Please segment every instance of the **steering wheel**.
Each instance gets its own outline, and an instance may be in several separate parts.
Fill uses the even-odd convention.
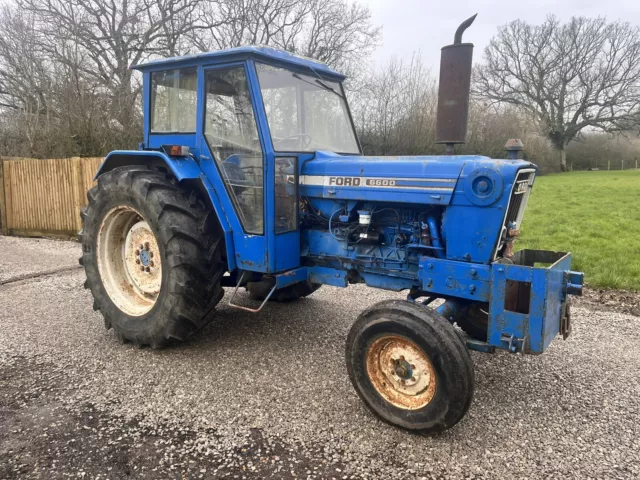
[[[305,150],[311,144],[312,138],[310,135],[301,133],[299,134],[295,134],[288,137],[282,138],[274,141],[274,147],[279,144],[284,142],[296,140],[302,150]]]

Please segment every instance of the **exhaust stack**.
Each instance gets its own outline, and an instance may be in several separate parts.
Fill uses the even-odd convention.
[[[456,31],[453,44],[443,47],[441,51],[441,59],[437,116],[436,135],[436,143],[445,144],[445,154],[454,154],[454,144],[466,143],[470,87],[472,67],[473,43],[462,43],[462,34],[475,20],[477,13],[463,22]]]

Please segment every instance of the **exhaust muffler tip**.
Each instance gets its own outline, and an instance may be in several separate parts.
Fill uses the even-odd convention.
[[[462,22],[458,28],[455,33],[454,40],[454,45],[461,44],[462,42],[462,36],[464,32],[474,21],[477,16],[477,13],[474,15],[463,22]]]

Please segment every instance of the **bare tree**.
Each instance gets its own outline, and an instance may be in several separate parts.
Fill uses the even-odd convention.
[[[57,62],[79,70],[84,77],[104,86],[112,95],[112,114],[125,130],[130,129],[135,113],[135,106],[139,91],[133,81],[133,73],[129,68],[131,64],[137,63],[155,53],[172,55],[178,53],[180,37],[185,33],[186,18],[195,8],[196,0],[124,0],[116,2],[101,0],[16,0],[20,9],[31,13],[36,19],[36,27],[42,40],[39,47]],[[69,59],[69,46],[78,54]]]
[[[194,45],[200,50],[204,51],[249,45],[263,45],[276,47],[316,59],[348,73],[354,73],[354,67],[362,62],[379,44],[381,29],[372,25],[370,9],[356,3],[350,4],[343,0],[207,0],[200,3],[198,23],[192,32]]]
[[[136,119],[126,132],[113,116],[115,102],[109,88],[93,76],[85,74],[88,68],[87,53],[79,44],[65,37],[48,35],[42,27],[42,18],[36,13],[9,4],[0,8],[0,107],[2,111],[2,135],[3,153],[39,157],[65,155],[95,155],[115,146],[115,138],[128,146],[136,143],[126,140],[135,136],[138,115],[132,115]],[[128,105],[129,109],[135,110],[135,105]],[[112,126],[120,126],[117,133]]]
[[[100,155],[113,148],[131,148],[139,141],[141,133],[140,76],[129,67],[148,59],[251,44],[269,45],[316,58],[340,69],[357,69],[379,41],[380,29],[371,25],[369,9],[347,0],[13,0],[0,8],[0,144],[3,152],[19,150],[24,155],[38,156],[59,155]]]
[[[626,130],[635,119],[640,105],[640,29],[623,22],[608,23],[602,18],[572,18],[570,22],[563,25],[551,15],[542,25],[531,25],[518,20],[501,27],[484,52],[484,64],[476,68],[474,76],[474,93],[495,102],[514,105],[532,114],[539,124],[541,130],[561,154],[561,168],[566,170],[566,146],[585,129],[609,132]]]
[[[352,92],[354,118],[365,154],[374,155],[418,155],[443,154],[443,147],[435,144],[437,93],[436,80],[422,62],[418,53],[409,61],[393,58],[387,63],[369,73],[368,78],[357,91]],[[492,105],[481,99],[473,98],[470,106],[469,117],[469,129],[466,144],[458,147],[458,154],[480,154],[503,159],[505,139],[516,137],[521,138],[525,144],[524,156],[539,165],[544,172],[558,171],[555,152],[547,139],[537,134],[537,125],[530,115],[518,108],[510,105]]]
[[[29,104],[36,105],[36,109],[46,108],[46,85],[48,81],[47,70],[42,59],[36,54],[37,34],[34,28],[34,21],[33,17],[20,12],[5,5],[0,11],[0,25],[4,33],[0,38],[0,57],[3,61],[0,70],[0,102],[2,106],[14,109],[24,108]]]
[[[359,128],[365,153],[376,154],[425,154],[434,150],[435,110],[437,99],[435,80],[421,60],[418,52],[408,63],[395,57],[381,68],[370,73],[369,78],[355,95],[354,116]]]
[[[55,113],[52,109],[51,101],[52,93],[52,82],[51,73],[46,61],[38,52],[38,34],[33,16],[5,5],[0,11],[0,29],[3,33],[0,37],[0,107],[4,107],[13,121],[11,134],[23,136],[31,150],[48,132],[50,124],[49,120]]]

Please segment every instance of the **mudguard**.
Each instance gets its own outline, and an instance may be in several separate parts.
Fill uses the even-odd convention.
[[[201,169],[192,157],[170,157],[163,152],[157,151],[115,150],[108,154],[96,174],[95,179],[102,174],[115,168],[128,165],[147,165],[151,164],[164,165],[169,168],[175,177],[180,181],[187,179],[199,179],[202,174]]]
[[[117,150],[109,153],[95,175],[95,180],[102,174],[119,167],[130,165],[145,165],[164,166],[169,169],[178,181],[193,180],[200,182],[202,186],[202,190],[206,192],[215,211],[224,234],[226,252],[229,270],[236,269],[235,254],[232,230],[217,194],[214,188],[193,158],[187,156],[179,157],[170,157],[161,151],[127,150]]]

